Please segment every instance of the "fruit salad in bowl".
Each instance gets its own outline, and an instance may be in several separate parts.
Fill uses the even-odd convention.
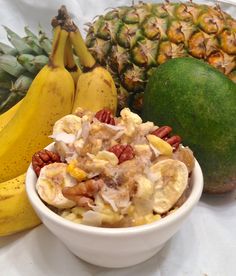
[[[151,122],[143,122],[138,115],[126,108],[121,111],[120,117],[113,117],[110,111],[105,109],[96,113],[88,112],[78,109],[77,113],[65,116],[55,123],[52,136],[55,142],[55,153],[44,150],[35,154],[32,161],[33,167],[38,175],[36,189],[41,199],[60,216],[78,223],[89,225],[105,227],[129,227],[148,223],[158,220],[172,212],[184,202],[190,189],[189,180],[195,161],[192,151],[187,147],[181,145],[181,139],[178,135],[170,136],[171,128],[167,126],[158,128]]]
[[[201,194],[203,184],[201,170],[190,148],[182,145],[181,137],[172,134],[172,129],[168,126],[159,127],[150,122],[145,122],[128,108],[121,110],[119,117],[114,117],[110,110],[104,109],[96,113],[79,108],[74,114],[66,115],[55,123],[51,137],[55,141],[50,146],[34,154],[32,158],[32,163],[28,171],[26,181],[27,191],[30,201],[46,226],[62,240],[79,257],[95,264],[116,267],[126,266],[137,263],[149,257],[159,250],[166,240],[177,231],[177,227],[197,202]],[[121,236],[127,234],[132,236],[130,242],[138,235],[154,231],[158,228],[164,229],[167,224],[167,230],[163,232],[164,241],[161,237],[161,243],[148,253],[142,252],[142,257],[133,255],[130,261],[125,260],[125,255],[119,260],[111,260],[110,249],[104,253],[108,257],[106,261],[98,261],[81,253],[81,245],[76,245],[64,234],[68,231],[85,235],[89,239],[105,237],[112,243],[120,243]],[[171,220],[175,227],[171,227]]]

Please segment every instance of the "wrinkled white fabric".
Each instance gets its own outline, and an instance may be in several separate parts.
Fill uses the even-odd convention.
[[[0,0],[0,21],[1,25],[5,25],[14,30],[20,35],[24,35],[24,26],[28,26],[37,32],[39,22],[50,35],[51,29],[50,24],[52,17],[56,15],[59,7],[63,4],[67,6],[68,11],[72,14],[75,21],[82,30],[87,27],[84,24],[91,21],[97,14],[103,14],[107,10],[112,7],[132,4],[132,2],[137,3],[139,0],[40,0]],[[210,1],[199,0],[196,2],[207,3],[213,3],[218,4],[231,14],[236,14],[236,8],[231,5],[233,3],[236,3],[236,0]],[[7,41],[6,34],[2,27],[0,27],[0,41]],[[145,0],[142,2],[163,2],[159,0]],[[230,5],[222,2],[231,3]]]
[[[130,268],[120,269],[111,269],[99,268],[88,264],[74,257],[59,240],[55,237],[43,226],[38,227],[33,230],[12,236],[0,238],[0,275],[5,276],[41,276],[45,275],[50,276],[66,275],[75,276],[94,276],[149,276],[153,275],[158,276],[236,276],[236,192],[220,196],[210,196],[204,195],[189,218],[177,233],[156,256],[144,263]],[[0,23],[11,28],[23,36],[25,24],[36,32],[39,22],[50,35],[51,30],[50,23],[51,19],[56,13],[61,4],[65,4],[80,28],[85,28],[84,23],[91,21],[98,14],[104,13],[106,8],[132,3],[133,0],[42,0],[0,0]],[[236,6],[216,1],[199,1],[197,2],[218,3],[226,11],[236,16]],[[0,25],[0,41],[7,42],[5,30]],[[234,0],[225,0],[225,2],[236,3]]]

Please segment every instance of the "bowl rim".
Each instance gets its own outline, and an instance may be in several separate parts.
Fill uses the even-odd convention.
[[[137,226],[116,228],[109,228],[93,226],[78,224],[68,220],[60,216],[48,208],[43,202],[40,198],[36,190],[35,184],[37,179],[36,175],[32,167],[32,162],[27,170],[25,183],[26,187],[26,192],[29,199],[32,205],[36,212],[42,214],[43,218],[45,216],[48,220],[52,221],[58,225],[68,228],[72,230],[87,233],[99,235],[114,236],[119,235],[128,235],[143,232],[148,232],[153,230],[157,228],[160,229],[174,223],[184,216],[188,214],[191,210],[197,203],[202,195],[203,187],[203,176],[201,168],[197,160],[195,158],[195,165],[192,174],[192,179],[193,185],[189,196],[182,206],[181,206],[174,212],[163,218],[150,224],[146,224]],[[54,143],[51,143],[45,148],[49,150],[53,150]]]

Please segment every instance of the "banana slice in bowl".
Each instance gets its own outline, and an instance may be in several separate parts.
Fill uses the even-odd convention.
[[[53,135],[56,135],[60,133],[67,133],[76,135],[77,133],[81,128],[82,122],[81,123],[81,118],[75,115],[71,114],[70,114],[68,115],[67,115],[58,120],[54,125],[53,130]]]
[[[67,164],[63,163],[52,163],[42,168],[38,179],[36,183],[36,189],[41,199],[50,205],[60,209],[75,207],[76,203],[64,197],[61,190],[65,187],[71,187],[76,184],[76,180],[70,176],[67,172]]]
[[[154,200],[153,209],[156,213],[161,214],[168,212],[175,204],[181,196],[188,185],[188,171],[187,167],[183,162],[176,160],[171,159],[167,159],[154,164],[150,169],[150,174],[154,182]]]

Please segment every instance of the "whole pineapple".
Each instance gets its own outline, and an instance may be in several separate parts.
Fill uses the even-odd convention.
[[[127,105],[136,111],[140,111],[142,104],[142,97],[148,79],[154,68],[171,58],[190,56],[204,60],[231,78],[236,80],[236,21],[229,15],[224,12],[217,6],[200,5],[192,2],[184,3],[171,3],[167,2],[162,4],[146,3],[140,3],[129,7],[125,6],[113,9],[103,16],[99,16],[89,27],[86,42],[91,52],[99,63],[107,67],[114,77],[118,88],[120,108]]]
[[[26,27],[25,28],[26,36],[22,38],[14,32],[8,28],[4,27],[6,31],[9,42],[11,43],[13,47],[0,42],[0,114],[4,112],[24,97],[31,83],[35,76],[48,61],[48,56],[51,50],[51,41],[40,28],[38,37]]]

